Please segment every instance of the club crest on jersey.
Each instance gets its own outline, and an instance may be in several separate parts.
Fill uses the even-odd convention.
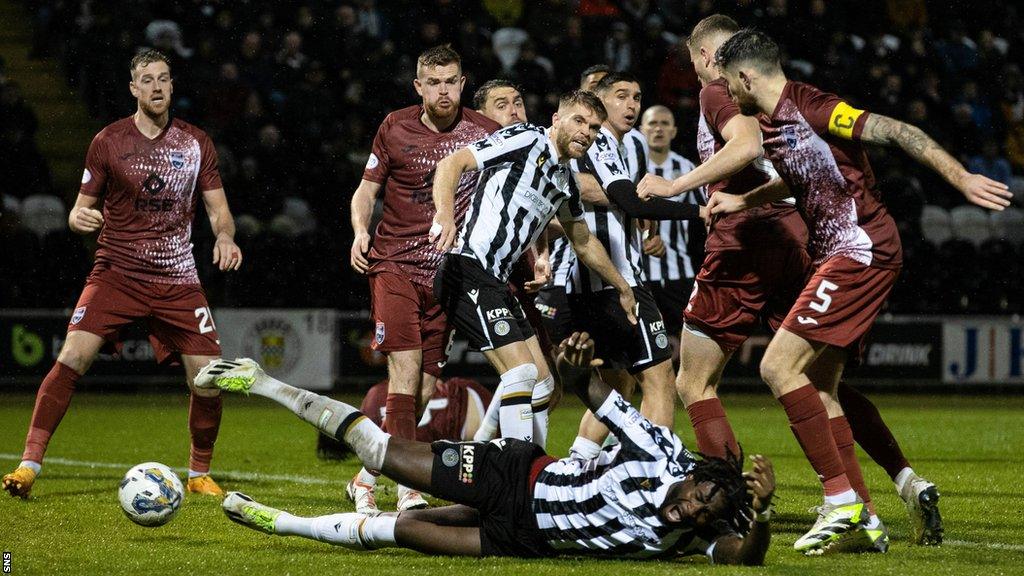
[[[787,125],[782,127],[782,133],[785,140],[788,146],[791,150],[796,149],[799,139],[795,127],[791,125]]]
[[[75,309],[71,318],[71,324],[76,325],[82,320],[88,307],[84,306]]]
[[[374,340],[376,345],[379,345],[383,343],[385,339],[386,331],[384,322],[379,321],[376,323],[375,336]]]
[[[185,160],[184,155],[181,151],[170,151],[170,162],[173,168],[179,170],[183,168],[185,164]]]

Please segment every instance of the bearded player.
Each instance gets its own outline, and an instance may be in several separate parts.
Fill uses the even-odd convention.
[[[766,157],[772,161],[782,177],[741,196],[718,195],[708,203],[713,214],[731,213],[794,194],[809,233],[809,252],[814,258],[814,272],[767,349],[761,365],[761,376],[779,397],[817,387],[831,417],[843,414],[835,392],[847,360],[859,358],[866,335],[892,287],[903,260],[898,230],[876,190],[873,173],[862,143],[898,146],[919,162],[937,172],[971,202],[990,209],[1003,210],[1011,196],[1006,186],[981,175],[970,173],[920,129],[887,117],[854,108],[841,98],[803,83],[789,81],[782,70],[778,45],[763,32],[742,29],[726,41],[716,52],[716,62],[742,115],[759,117]],[[848,481],[840,487],[835,479],[848,480],[845,474],[826,477],[826,501],[813,528],[796,542],[795,549],[807,551],[824,549],[858,526],[858,498]],[[810,371],[828,374],[828,379],[814,380]]]
[[[129,89],[137,101],[137,113],[107,126],[94,138],[88,150],[81,188],[69,218],[69,229],[82,235],[99,231],[95,263],[69,323],[66,340],[52,369],[45,377],[38,392],[20,466],[2,479],[3,488],[13,496],[28,498],[50,440],[69,406],[76,385],[104,346],[117,346],[120,329],[135,320],[146,319],[158,362],[181,361],[190,388],[189,427],[191,438],[188,491],[219,496],[224,493],[208,474],[221,419],[222,404],[219,395],[192,386],[197,370],[221,354],[217,331],[195,267],[190,236],[196,206],[201,195],[216,239],[212,261],[221,271],[238,270],[243,255],[233,239],[235,228],[218,171],[217,155],[211,139],[201,130],[169,115],[173,84],[167,57],[150,49],[131,59]]]
[[[433,173],[439,160],[500,128],[497,123],[461,105],[461,92],[465,83],[459,54],[446,45],[424,51],[418,58],[414,86],[423,102],[388,114],[379,128],[361,182],[351,201],[351,219],[354,235],[350,261],[354,271],[368,275],[375,334],[371,347],[387,355],[389,387],[385,425],[390,434],[400,438],[414,439],[421,388],[431,389],[441,374],[449,330],[445,315],[430,290],[442,257],[426,239],[435,211],[431,195]],[[346,492],[360,511],[375,512],[368,505],[376,477],[364,468],[348,485]],[[460,223],[478,176],[474,173],[463,176],[456,192],[455,218]],[[399,488],[398,510],[426,507],[427,503],[417,491]],[[369,227],[375,202],[383,190],[383,216],[371,239]]]

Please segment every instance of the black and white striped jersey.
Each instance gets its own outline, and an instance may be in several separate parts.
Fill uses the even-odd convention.
[[[642,253],[641,235],[636,221],[614,206],[600,206],[584,202],[585,219],[591,232],[604,247],[614,265],[629,285],[634,287],[644,282],[641,257]],[[593,175],[605,191],[611,183],[621,180],[639,181],[636,177],[646,173],[647,143],[640,134],[640,141],[632,137],[634,130],[626,134],[621,144],[608,127],[602,127],[596,139],[583,158],[571,161],[575,171]],[[576,294],[593,292],[613,288],[585,266],[577,262],[570,269],[566,286],[566,292]],[[641,154],[645,164],[638,164]]]
[[[648,558],[707,552],[715,537],[705,534],[697,534],[692,528],[667,526],[659,517],[658,510],[664,502],[671,486],[686,479],[696,460],[669,428],[652,424],[615,391],[594,414],[619,440],[619,444],[604,449],[597,459],[587,461],[568,458],[551,463],[540,472],[533,487],[533,509],[539,529],[553,548],[564,553],[576,553],[638,558]]]
[[[702,252],[703,240],[706,236],[699,224],[685,221],[659,221],[659,233],[666,248],[666,253],[663,257],[643,256],[645,273],[648,281],[655,282],[693,278],[700,263],[699,256]],[[670,149],[667,159],[659,165],[649,161],[648,172],[671,181],[694,169],[695,165],[689,160]],[[704,188],[697,190],[692,190],[667,200],[695,204],[704,204]]]
[[[504,128],[467,147],[476,158],[477,168],[483,172],[472,197],[471,204],[461,231],[456,252],[476,258],[482,266],[502,282],[506,282],[513,266],[525,250],[532,245],[555,213],[562,221],[583,219],[583,210],[575,177],[567,164],[559,164],[556,148],[544,128],[524,123]]]
[[[564,288],[571,269],[574,264],[576,257],[571,245],[565,236],[560,236],[549,242],[549,260],[552,271],[552,278],[549,285]]]

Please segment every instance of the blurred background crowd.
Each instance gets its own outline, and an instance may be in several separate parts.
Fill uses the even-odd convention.
[[[342,0],[282,2],[267,0],[21,0],[33,17],[32,58],[53,58],[98,127],[135,111],[128,89],[128,61],[140,47],[155,47],[172,56],[175,81],[174,114],[205,129],[217,145],[224,184],[239,227],[238,242],[247,255],[243,270],[230,276],[214,272],[208,258],[213,243],[201,207],[193,230],[201,276],[214,306],[367,308],[365,281],[349,269],[348,201],[360,178],[375,130],[388,111],[418,102],[412,84],[418,52],[448,41],[462,54],[467,83],[462,102],[467,105],[476,86],[493,77],[511,78],[525,89],[530,120],[546,124],[559,92],[577,84],[580,71],[597,62],[633,72],[643,81],[643,107],[659,103],[673,108],[680,131],[673,147],[694,161],[699,87],[684,44],[686,32],[702,17],[719,11],[772,33],[784,48],[789,76],[841,94],[857,106],[903,119],[924,129],[972,170],[1008,184],[1016,195],[1016,208],[995,216],[965,204],[954,189],[895,149],[870,151],[883,197],[900,225],[907,263],[887,310],[896,313],[1021,313],[1024,278],[1024,76],[1021,69],[1024,32],[1020,5],[999,0],[928,2],[921,0],[824,1],[820,0]],[[48,118],[38,116],[0,64],[0,169],[4,205],[0,233],[6,256],[0,262],[0,302],[6,307],[71,307],[89,270],[88,247],[52,214],[71,205],[77,190],[56,189],[48,162],[35,145],[36,131]],[[80,142],[82,159],[89,142]]]

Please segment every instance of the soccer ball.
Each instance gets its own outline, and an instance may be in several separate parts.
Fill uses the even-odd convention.
[[[119,500],[123,511],[128,518],[141,526],[154,527],[166,524],[175,516],[180,507],[184,497],[184,490],[181,480],[168,466],[155,462],[147,462],[136,465],[127,471],[119,486]]]

